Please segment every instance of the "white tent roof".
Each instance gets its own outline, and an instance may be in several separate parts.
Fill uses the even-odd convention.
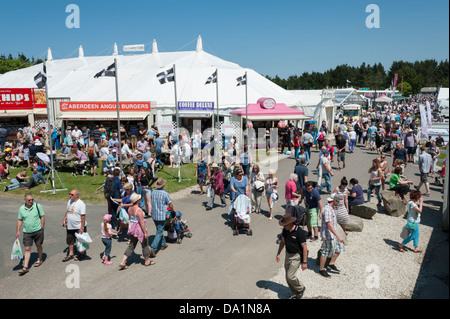
[[[322,96],[323,90],[292,90],[288,91],[291,92],[297,96],[299,98],[300,102],[300,106],[305,107],[314,107],[318,105],[322,100]]]
[[[205,85],[206,81],[218,68],[219,108],[240,108],[245,107],[245,86],[237,86],[237,78],[244,75],[247,70],[248,96],[248,103],[255,103],[260,97],[271,97],[278,103],[283,103],[289,106],[300,106],[299,97],[280,87],[251,69],[243,68],[234,63],[226,61],[203,51],[200,36],[196,51],[170,52],[158,52],[155,41],[153,44],[154,52],[140,55],[121,55],[85,57],[80,46],[80,56],[76,58],[62,59],[48,59],[47,64],[48,88],[49,98],[68,98],[72,101],[115,101],[115,79],[111,77],[94,78],[95,74],[112,64],[117,57],[118,65],[119,93],[120,101],[149,101],[156,102],[157,107],[174,107],[175,102],[173,82],[160,84],[156,76],[160,72],[168,70],[175,64],[176,68],[177,94],[178,101],[216,101],[216,84]],[[42,64],[0,75],[0,88],[36,88],[33,77],[42,70]]]
[[[438,100],[438,102],[442,107],[442,104],[446,104],[444,103],[446,102],[448,106],[449,92],[449,88],[440,88],[437,100]]]
[[[379,102],[384,103],[382,102],[386,103],[389,103],[393,101],[393,99],[388,97],[384,95],[383,96],[377,97],[375,100],[375,102]]]

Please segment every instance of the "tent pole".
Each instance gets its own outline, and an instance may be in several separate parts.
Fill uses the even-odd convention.
[[[248,112],[247,89],[248,85],[247,70],[245,73],[245,82],[246,80],[245,89],[245,98],[246,116],[246,120],[245,125],[246,125],[245,129],[247,132],[247,137],[245,145],[247,145],[248,141]]]
[[[217,125],[219,122],[219,103],[218,86],[218,69],[216,69],[216,111],[217,115],[216,119]],[[213,116],[214,118],[214,113]],[[214,128],[214,125],[213,126]]]
[[[117,119],[118,130],[119,146],[119,156],[120,168],[123,173],[122,157],[121,148],[121,143],[120,124],[120,108],[118,86],[118,75],[117,60],[115,57],[114,61],[115,67],[115,81],[116,95],[116,99]]]
[[[48,78],[49,78],[46,66],[46,62],[44,60],[44,63],[43,63],[47,78],[45,85],[46,100],[47,112],[47,121],[49,137],[50,155],[52,182],[52,192],[53,196],[56,192],[55,190],[54,171],[53,150],[53,142],[51,136],[52,132],[50,130],[50,114],[49,110],[48,93]]]

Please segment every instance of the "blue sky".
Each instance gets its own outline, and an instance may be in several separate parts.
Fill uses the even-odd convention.
[[[83,45],[85,56],[111,54],[114,42],[118,44],[120,50],[125,44],[146,44],[146,51],[150,52],[153,39],[157,40],[159,52],[195,50],[197,36],[202,35],[204,50],[221,58],[255,70],[264,75],[286,77],[314,71],[322,72],[342,64],[358,66],[363,62],[367,64],[382,63],[387,70],[395,60],[413,61],[433,58],[439,61],[449,59],[449,0],[398,0],[394,1],[376,0],[328,0],[314,1],[290,0],[268,1],[244,0],[166,0],[162,1],[72,0],[44,0],[38,1],[24,0],[19,2],[3,1],[0,10],[0,54],[16,56],[21,51],[28,57],[45,58],[49,46],[52,50],[53,58],[57,59],[77,56],[79,45]],[[66,6],[70,4],[77,4],[80,10],[80,28],[66,28]],[[366,19],[371,13],[365,12],[368,4],[375,4],[379,7],[380,28],[366,28]]]

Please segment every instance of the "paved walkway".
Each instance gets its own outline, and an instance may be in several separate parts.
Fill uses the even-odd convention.
[[[183,213],[193,234],[193,238],[185,238],[181,244],[170,244],[168,249],[159,253],[155,259],[156,265],[144,268],[139,245],[128,270],[119,271],[118,267],[126,247],[126,242],[114,240],[111,253],[113,265],[104,267],[99,259],[102,249],[100,227],[102,216],[106,211],[106,205],[88,205],[87,213],[88,231],[94,241],[88,251],[89,258],[84,261],[63,263],[65,245],[65,229],[60,225],[65,211],[65,203],[42,202],[46,215],[45,242],[44,246],[45,262],[40,268],[32,268],[26,276],[19,277],[17,272],[22,266],[9,258],[12,244],[14,240],[18,207],[22,204],[23,200],[0,198],[1,211],[0,240],[3,244],[0,248],[0,286],[12,289],[0,289],[0,298],[131,298],[138,294],[141,298],[188,299],[212,299],[283,298],[287,296],[288,286],[276,283],[271,279],[278,274],[282,265],[275,262],[277,247],[275,241],[280,229],[277,222],[284,212],[284,185],[294,167],[294,159],[285,157],[278,164],[277,176],[281,182],[279,202],[275,206],[275,220],[268,221],[267,203],[263,202],[263,213],[252,217],[253,236],[241,235],[233,237],[227,210],[218,206],[207,212],[202,204],[206,203],[206,196],[201,196],[195,191],[186,196],[174,199],[175,208]],[[337,186],[342,176],[358,178],[363,186],[367,184],[369,167],[374,154],[359,148],[355,154],[347,154],[346,170],[335,171],[333,187]],[[425,201],[437,206],[443,199],[433,186],[433,195]],[[406,174],[418,181],[417,166],[409,165]],[[151,219],[146,219],[151,241],[156,229]],[[314,149],[310,166],[315,167],[319,154]],[[432,267],[434,255],[423,254],[430,260],[428,264]],[[31,262],[38,257],[33,247]],[[310,168],[310,180],[317,180]],[[448,257],[447,253],[447,295],[448,299]],[[316,276],[315,269],[311,269],[311,275]],[[428,296],[418,291],[417,296]],[[275,295],[263,294],[269,290]],[[133,294],[123,293],[131,290]],[[447,233],[447,250],[448,254],[448,237]],[[337,167],[336,161],[332,166]]]

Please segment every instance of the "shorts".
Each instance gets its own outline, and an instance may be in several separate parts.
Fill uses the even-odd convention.
[[[319,208],[309,208],[311,209],[307,209],[306,214],[307,214],[308,222],[308,226],[313,227],[318,227],[318,222]]]
[[[423,183],[428,183],[428,173],[422,173],[421,171],[420,176],[420,181]]]
[[[244,175],[249,175],[250,173],[250,164],[241,164],[242,170],[243,168]]]
[[[92,168],[95,166],[98,166],[98,157],[94,156],[95,157],[89,157],[89,162]]]
[[[33,241],[38,246],[42,246],[44,239],[44,229],[41,229],[37,231],[32,233],[23,233],[23,245],[26,247],[30,247],[33,245]]]
[[[341,253],[345,251],[345,245],[337,240],[337,238],[335,238],[331,240],[323,240],[322,249],[322,257],[329,258],[333,257],[336,253]]]
[[[75,233],[78,233],[79,229],[67,229],[66,240],[67,245],[73,245],[77,242],[76,241]],[[84,227],[84,232],[87,232],[87,227]]]
[[[341,152],[340,155],[338,152],[338,161],[345,161],[345,152]]]
[[[23,158],[24,160],[28,160],[30,159],[29,156],[29,150],[27,147],[24,151]]]

